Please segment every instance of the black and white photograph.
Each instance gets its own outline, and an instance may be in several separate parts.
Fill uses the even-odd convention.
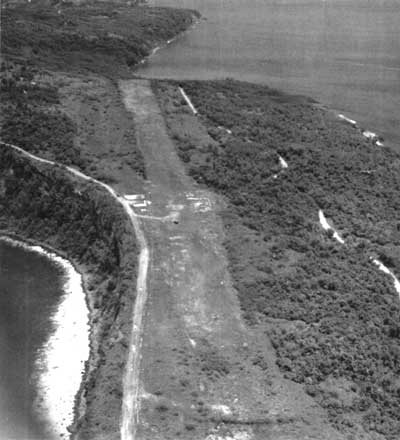
[[[400,0],[1,0],[0,35],[0,440],[400,440]]]

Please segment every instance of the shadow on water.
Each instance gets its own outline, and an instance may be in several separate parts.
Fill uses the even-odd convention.
[[[62,270],[45,257],[4,242],[0,240],[0,396],[0,439],[5,440],[46,440],[44,423],[34,413],[32,406],[36,397],[34,381],[32,377],[37,351],[46,341],[52,329],[50,317],[56,309],[62,294]]]

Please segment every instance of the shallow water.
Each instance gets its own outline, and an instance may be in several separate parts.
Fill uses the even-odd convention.
[[[1,356],[0,381],[2,404],[0,408],[0,440],[14,439],[18,440],[29,439],[52,440],[69,437],[68,426],[73,422],[75,397],[80,387],[85,362],[89,355],[89,335],[88,312],[81,276],[69,261],[38,246],[29,246],[21,242],[2,238],[0,242],[0,277],[1,317],[0,352]]]
[[[32,409],[35,398],[36,385],[32,379],[36,357],[39,349],[46,341],[50,333],[54,330],[50,318],[56,309],[62,295],[62,270],[45,257],[33,252],[28,252],[22,248],[13,246],[0,240],[0,425],[0,439],[5,440],[42,440],[46,438],[45,433],[46,428]]]
[[[146,64],[139,67],[136,73],[148,77],[158,77],[202,79],[233,77],[237,79],[263,83],[290,92],[308,95],[356,120],[361,125],[383,136],[388,143],[400,149],[400,6],[399,0],[271,0],[254,0],[247,2],[240,0],[151,0],[150,5],[187,7],[199,10],[207,19],[163,49],[158,51]]]

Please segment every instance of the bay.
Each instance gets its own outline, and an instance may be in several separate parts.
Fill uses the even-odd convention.
[[[37,387],[34,379],[35,373],[35,361],[40,349],[54,330],[51,317],[55,312],[63,293],[63,269],[44,256],[0,240],[0,439],[5,440],[42,440],[46,438],[45,433],[47,429],[45,424],[33,410]]]

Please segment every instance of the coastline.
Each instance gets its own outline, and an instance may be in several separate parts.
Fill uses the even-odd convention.
[[[115,226],[115,232],[121,235],[120,251],[124,253],[119,268],[125,271],[117,284],[112,281],[113,277],[105,278],[99,275],[98,270],[103,261],[93,261],[94,267],[90,261],[82,264],[74,259],[75,267],[82,268],[80,272],[84,274],[86,299],[89,304],[91,329],[90,334],[90,357],[86,363],[80,388],[75,396],[74,413],[73,419],[68,426],[68,438],[80,438],[81,434],[84,438],[95,438],[106,430],[112,436],[119,427],[118,423],[121,413],[122,381],[120,376],[117,372],[125,367],[126,360],[125,356],[131,319],[132,301],[135,296],[128,287],[126,283],[134,280],[136,262],[126,258],[133,250],[136,254],[136,241],[131,242],[132,238],[131,234],[125,235],[124,230],[119,222],[118,213],[113,210],[111,216],[107,217]],[[39,236],[39,240],[33,240],[25,237],[26,231],[23,225],[16,235],[14,224],[3,227],[2,233],[10,238],[22,239],[26,243],[40,244],[47,249],[68,258],[70,245],[61,245],[58,232],[54,229],[52,236]],[[105,297],[110,290],[115,290],[118,285],[118,298]],[[75,175],[85,176],[71,167],[70,172]],[[110,304],[105,310],[102,305],[106,300]],[[58,243],[62,246],[65,252],[58,252]],[[99,383],[95,391],[93,384],[99,378]],[[119,318],[111,317],[110,313],[117,313]],[[96,180],[103,188],[107,186]],[[99,239],[107,241],[105,237],[99,236]],[[114,193],[108,186],[106,191]],[[83,226],[78,222],[78,229]],[[28,154],[29,157],[38,159]],[[129,249],[128,253],[124,252]]]
[[[32,240],[24,238],[22,240],[29,243],[31,242],[33,246],[34,245],[39,245],[43,247],[43,248],[60,255],[65,255],[66,258],[69,259],[67,255],[57,250],[46,244],[36,242],[35,240]],[[79,419],[79,416],[83,414],[81,410],[82,406],[79,408],[80,405],[84,405],[83,398],[83,394],[82,396],[80,392],[77,398],[75,412],[75,417],[74,419],[75,421]],[[85,384],[82,380],[81,387],[81,391]],[[86,290],[86,296],[89,300],[90,297],[87,292]],[[16,235],[12,234],[8,234],[11,236],[13,235],[19,238],[21,238]],[[87,373],[87,371],[85,371],[85,376]],[[96,342],[96,339],[94,339],[94,342]],[[72,429],[69,431],[73,431]],[[93,328],[92,331],[93,333]]]
[[[184,35],[194,29],[200,22],[202,17],[201,14],[196,11],[192,11],[192,22],[188,28],[180,32],[171,38],[167,40],[160,41],[158,45],[152,47],[148,55],[145,56],[138,62],[132,68],[134,76],[136,76],[136,73],[139,68],[144,65],[159,51],[170,45],[172,43],[178,40]]]
[[[99,326],[95,324],[98,313],[93,306],[93,297],[90,293],[92,289],[88,287],[88,281],[85,282],[85,270],[81,269],[81,265],[73,261],[65,253],[65,258],[74,268],[80,274],[81,280],[81,286],[84,291],[84,296],[89,317],[89,342],[90,356],[84,364],[84,368],[82,372],[82,379],[78,390],[74,397],[74,403],[72,407],[72,420],[70,424],[66,426],[68,432],[67,436],[73,438],[79,437],[76,433],[79,426],[79,419],[83,417],[86,409],[85,401],[85,387],[87,383],[87,378],[90,377],[90,373],[96,366],[99,357],[94,347],[99,346],[101,342],[102,335],[98,333]],[[341,119],[345,122],[353,126],[360,135],[366,138],[371,146],[385,146],[380,140],[381,138],[374,133],[357,125],[357,122],[341,114],[338,115],[333,109],[326,109],[331,110]],[[48,245],[40,242],[15,235],[22,243],[28,243],[32,240],[32,246],[39,246],[46,251],[60,256],[64,254]],[[158,49],[164,48],[173,41],[176,37],[168,41],[164,45],[156,47],[151,53],[135,66],[133,70],[147,61],[150,57],[156,53]],[[320,222],[324,229],[331,228],[323,215],[324,222]],[[342,240],[336,231],[333,229],[336,240],[340,242]],[[280,155],[280,161],[282,168],[286,168],[284,159]],[[178,38],[190,29],[195,23],[186,30],[177,35]],[[379,266],[374,259],[374,262],[382,272],[388,273]],[[225,129],[228,134],[233,134],[229,129]],[[136,304],[135,299],[132,300],[134,307]],[[2,235],[0,230],[0,240]],[[88,278],[91,273],[87,273]],[[10,233],[10,236],[14,235]]]
[[[376,134],[376,132],[371,131],[368,129],[363,128],[359,126],[356,120],[351,119],[345,115],[334,110],[333,110],[337,117],[346,123],[350,124],[353,127],[364,137],[372,142],[377,146],[380,147],[384,147],[385,145],[381,136]]]
[[[117,312],[121,314],[120,323],[108,322],[109,318],[105,312],[104,320],[100,301],[105,295],[106,283],[99,279],[95,270],[73,259],[66,253],[57,248],[59,241],[55,234],[53,237],[41,236],[38,241],[29,237],[29,233],[23,229],[15,233],[14,225],[10,224],[0,231],[0,239],[6,240],[19,245],[27,249],[36,248],[31,250],[44,254],[53,261],[58,258],[66,260],[65,263],[70,265],[80,277],[80,285],[84,292],[84,296],[89,317],[89,344],[90,353],[86,360],[80,373],[80,383],[73,397],[69,415],[70,420],[64,423],[65,430],[64,437],[76,438],[87,435],[98,438],[94,433],[107,429],[111,430],[114,423],[118,423],[115,407],[116,401],[120,412],[119,401],[120,397],[119,383],[111,380],[103,381],[106,375],[103,371],[112,368],[124,368],[126,360],[124,354],[127,347],[127,333],[126,328],[129,324],[130,315],[123,323],[122,318],[135,304],[134,295],[129,295],[126,302],[122,301]],[[192,23],[184,30],[163,41],[163,46],[172,42],[199,22],[197,15],[193,11],[192,16]],[[102,379],[100,395],[93,399],[92,385],[97,374]],[[108,364],[103,369],[102,364],[104,356],[103,345],[113,347],[107,355],[112,361],[107,360]],[[119,295],[128,296],[123,280],[118,287],[121,291]],[[107,413],[101,413],[96,409],[102,405],[107,407]],[[124,261],[124,266],[131,267],[128,263]],[[102,295],[95,294],[98,289]],[[49,405],[50,414],[54,412]],[[41,160],[51,164],[52,161]],[[54,391],[50,386],[48,392]],[[128,277],[124,272],[124,278]],[[64,351],[68,354],[68,348]],[[57,437],[61,434],[57,431]]]
[[[63,295],[57,308],[51,317],[56,327],[45,344],[41,349],[35,362],[35,370],[32,374],[37,385],[38,398],[33,409],[41,420],[45,421],[46,428],[50,428],[48,434],[55,438],[61,435],[68,436],[72,433],[76,420],[83,415],[85,407],[83,392],[85,381],[90,369],[90,353],[93,349],[94,336],[93,313],[93,303],[89,290],[91,274],[86,268],[69,257],[66,253],[54,248],[50,245],[9,231],[0,231],[0,240],[13,246],[20,247],[29,252],[33,252],[44,256],[63,271]],[[79,342],[79,357],[80,372],[76,367],[72,377],[70,371],[70,363],[65,364],[60,361],[71,360],[71,353],[77,354],[77,350],[65,350],[67,358],[59,360],[61,366],[69,365],[63,368],[70,373],[67,381],[64,376],[60,386],[66,386],[70,393],[66,395],[65,390],[54,387],[57,377],[57,373],[62,376],[62,371],[56,363],[58,357],[50,357],[64,348],[65,338],[56,337],[62,330],[69,335],[75,329],[74,347],[78,347],[75,342]],[[76,298],[73,298],[74,293],[82,294],[85,305],[86,322],[82,324],[76,317],[76,305]],[[46,381],[52,381],[52,386],[46,385]],[[64,396],[60,408],[60,395]],[[56,375],[52,374],[51,367]],[[53,407],[54,402],[59,404]],[[71,324],[71,316],[74,320]]]

